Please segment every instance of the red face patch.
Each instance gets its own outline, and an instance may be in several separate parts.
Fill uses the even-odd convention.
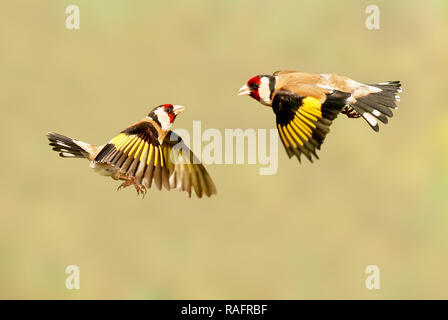
[[[250,96],[258,101],[260,101],[259,91],[258,90],[261,83],[261,80],[259,76],[256,76],[252,78],[247,82],[247,86],[249,87],[250,91]]]
[[[249,86],[250,87],[256,85],[260,85],[261,83],[261,79],[257,76],[256,76],[252,78],[247,82],[248,87]]]
[[[170,119],[170,123],[173,123],[175,119],[176,116],[173,111],[173,105],[171,104],[166,104],[162,105],[165,111],[168,115]]]

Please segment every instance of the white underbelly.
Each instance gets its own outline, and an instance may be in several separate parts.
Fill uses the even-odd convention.
[[[96,172],[101,175],[106,176],[112,176],[116,171],[116,169],[110,165],[102,163],[97,163],[91,162],[90,167]]]

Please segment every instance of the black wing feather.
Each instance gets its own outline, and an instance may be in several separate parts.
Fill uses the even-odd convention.
[[[316,152],[321,146],[326,136],[330,130],[329,128],[332,122],[346,104],[346,99],[351,95],[340,91],[334,91],[326,96],[326,101],[322,105],[317,98],[311,97],[303,97],[293,92],[286,90],[280,90],[274,95],[272,106],[273,110],[276,115],[277,127],[279,131],[281,140],[290,158],[295,154],[299,160],[302,153],[313,163],[313,158],[318,159]]]

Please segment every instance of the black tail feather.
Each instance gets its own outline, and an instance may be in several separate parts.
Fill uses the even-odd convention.
[[[400,100],[401,85],[400,81],[391,81],[376,84],[369,85],[381,89],[380,92],[371,93],[363,97],[356,98],[356,102],[350,104],[367,122],[375,131],[379,131],[377,119],[384,123],[388,123],[388,117],[392,117],[393,115],[392,109],[398,109],[396,102]]]
[[[69,158],[85,158],[88,153],[81,147],[75,142],[75,140],[65,136],[55,133],[51,132],[47,134],[48,141],[50,141],[49,145],[53,147],[52,150],[59,152],[60,157]]]

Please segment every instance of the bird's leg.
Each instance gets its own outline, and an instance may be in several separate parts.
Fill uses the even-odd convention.
[[[142,195],[142,198],[143,200],[147,192],[147,188],[142,184],[138,185],[140,186],[136,186],[137,189],[137,187],[139,188]]]
[[[123,176],[118,179],[123,180],[125,181],[116,189],[119,190],[122,188],[125,188],[129,186],[134,185],[136,184],[135,177],[129,177]]]
[[[137,192],[137,195],[142,195],[142,200],[145,196],[147,191],[146,187],[142,184],[137,184],[136,179],[135,177],[131,177],[133,178],[133,184]]]
[[[119,177],[119,179],[125,181],[116,189],[119,190],[122,188],[125,188],[132,185],[134,186],[137,192],[137,196],[138,195],[142,194],[143,197],[143,199],[147,191],[146,187],[142,184],[137,184],[137,180],[135,176],[130,177],[124,176]]]

